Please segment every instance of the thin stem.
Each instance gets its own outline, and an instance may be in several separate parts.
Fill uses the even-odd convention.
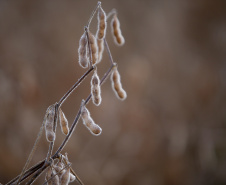
[[[108,19],[113,15],[117,14],[117,13],[116,9],[112,9],[107,15],[106,19]]]
[[[91,22],[93,17],[94,17],[94,15],[101,4],[101,3],[99,0],[98,2],[90,17],[87,24],[87,28],[89,28]]]
[[[110,61],[113,66],[114,63],[113,58],[110,51],[108,44],[105,38],[104,37],[104,42],[106,47],[109,58]]]
[[[17,185],[18,185],[21,179],[24,174],[24,173],[28,166],[33,156],[35,151],[37,148],[37,146],[39,142],[42,135],[43,130],[45,122],[45,120],[44,120],[41,127],[36,140],[34,145],[30,153],[28,158],[22,171],[17,182]]]
[[[24,180],[35,172],[43,166],[45,161],[44,160],[40,162],[32,167],[26,171],[20,181],[22,182]],[[17,177],[13,179],[9,182],[5,185],[8,185],[12,184],[17,181],[17,179],[21,176],[17,176]]]
[[[93,67],[92,67],[87,71],[86,71],[78,81],[66,92],[68,93],[65,93],[65,94],[60,100],[58,103],[59,107],[61,107],[61,106],[64,102],[70,95],[80,84],[86,77],[93,69]]]
[[[26,184],[27,185],[29,185],[33,183],[41,174],[50,164],[46,165],[44,165],[39,169],[38,169],[34,175],[32,177]]]

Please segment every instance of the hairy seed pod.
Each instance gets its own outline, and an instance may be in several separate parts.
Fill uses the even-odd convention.
[[[58,162],[57,165],[55,165],[53,166],[56,171],[60,177],[65,171],[65,170],[64,168],[63,170],[64,166],[62,162]]]
[[[93,65],[97,63],[98,61],[98,49],[96,37],[90,32],[88,32],[90,44],[92,59],[92,63]]]
[[[88,43],[87,45],[88,40],[87,39],[86,32],[84,32],[84,33],[81,37],[79,43],[78,53],[79,59],[79,63],[81,67],[86,68],[88,67],[88,64],[87,51],[88,46],[87,48]]]
[[[83,124],[88,128],[93,135],[97,136],[101,134],[102,130],[96,123],[95,125],[95,123],[91,117],[89,112],[87,108],[84,106],[83,105],[81,112],[81,116],[83,120]]]
[[[67,118],[66,118],[64,113],[63,112],[61,108],[59,108],[59,120],[61,127],[62,134],[63,132],[66,136],[67,135],[69,131],[68,122]]]
[[[117,97],[121,100],[122,100],[126,99],[127,95],[124,89],[122,88],[120,75],[117,69],[117,67],[114,67],[113,71],[111,75],[112,87]]]
[[[120,27],[120,23],[116,14],[115,14],[112,19],[111,24],[112,33],[114,38],[115,43],[120,46],[122,46],[125,42],[124,37],[122,35]]]
[[[47,169],[46,177],[46,181],[48,181],[48,183],[46,184],[51,185],[59,185],[60,184],[59,181],[59,177],[54,169],[52,170],[50,166],[48,170]]]
[[[68,167],[65,171],[60,177],[60,179],[61,185],[68,185],[70,181],[70,168]]]
[[[100,80],[98,76],[96,71],[95,71],[92,77],[91,82],[91,89],[92,99],[93,103],[97,106],[99,106],[102,100],[101,95]]]
[[[98,13],[97,18],[98,16],[98,28],[96,36],[98,39],[103,39],[105,37],[106,33],[107,24],[106,21],[106,15],[103,9],[101,8],[103,7],[99,7]]]
[[[55,104],[54,104],[50,106],[49,106],[46,112],[45,119],[45,127],[46,137],[47,141],[51,142],[55,140],[54,124],[55,108]]]
[[[47,181],[51,178],[52,172],[51,167],[48,167],[48,171],[47,169],[45,180]],[[52,182],[50,181],[46,184],[51,185],[52,185]]]
[[[52,177],[51,182],[52,180],[52,185],[60,185],[59,178],[58,174],[57,176],[56,174],[57,174],[55,170],[53,169],[52,173]]]
[[[71,182],[75,181],[76,177],[77,176],[73,175],[70,171],[70,182]]]
[[[104,39],[97,39],[98,51],[98,64],[102,59],[104,48]]]
[[[58,162],[56,166],[55,164],[54,167],[55,171],[59,174],[57,175],[60,176],[67,171],[66,170],[65,168],[64,170],[64,164],[62,162]],[[72,182],[76,179],[76,175],[75,177],[70,171],[70,182]]]

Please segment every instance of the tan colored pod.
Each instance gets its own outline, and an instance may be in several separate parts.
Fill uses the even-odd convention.
[[[98,49],[96,37],[89,31],[89,33],[88,31],[90,45],[92,58],[92,65],[96,64],[98,61]]]
[[[72,182],[76,180],[76,176],[74,175],[70,172],[70,178],[69,182]]]
[[[67,135],[69,131],[68,122],[67,118],[66,117],[61,108],[59,108],[59,120],[61,128],[62,134],[63,132],[66,136]]]
[[[51,167],[49,167],[46,174],[46,181],[48,181],[47,184],[50,185],[59,185],[60,184],[59,181],[59,177],[54,169],[51,169]]]
[[[53,168],[52,175],[52,179],[49,181],[52,181],[52,185],[60,185],[59,176],[55,174],[57,174],[55,170]]]
[[[51,178],[52,174],[52,172],[51,167],[48,167],[45,178],[46,182],[47,181]],[[52,182],[50,181],[46,184],[51,185],[52,185]]]
[[[70,169],[68,166],[66,170],[65,168],[65,172],[60,176],[60,179],[61,185],[68,185],[70,181]]]
[[[95,71],[92,77],[91,82],[91,89],[92,99],[93,103],[97,106],[99,106],[102,100],[101,95],[100,80],[97,74],[97,71]]]
[[[60,163],[57,163],[57,165],[54,165],[54,168],[60,177],[65,171],[65,170],[64,168],[63,170],[64,166],[62,162],[58,162]]]
[[[87,54],[88,44],[87,44],[88,42],[86,34],[86,32],[84,32],[84,33],[81,37],[79,42],[79,46],[78,51],[79,60],[78,60],[81,67],[86,68],[88,67],[88,61]]]
[[[125,42],[125,40],[123,36],[122,35],[120,27],[120,23],[116,14],[115,14],[112,19],[111,24],[111,28],[115,43],[120,46],[122,46]]]
[[[104,39],[97,39],[98,51],[98,63],[102,60],[104,48]]]
[[[100,125],[95,124],[95,123],[91,117],[89,112],[87,108],[84,106],[83,106],[81,111],[81,115],[83,122],[83,123],[93,135],[97,136],[101,134],[102,130],[99,126]]]
[[[54,130],[53,126],[54,128],[54,124],[55,108],[55,104],[54,104],[50,106],[49,106],[46,112],[45,119],[44,117],[45,121],[45,127],[46,137],[47,141],[51,142],[55,140],[55,134]]]
[[[101,8],[103,7],[99,7],[98,13],[97,18],[98,16],[98,28],[97,33],[96,35],[97,39],[103,39],[105,37],[106,33],[107,24],[106,19],[106,15],[103,9]]]
[[[121,79],[120,75],[117,69],[117,67],[114,67],[114,68],[111,75],[112,87],[117,97],[121,100],[125,100],[127,96],[126,91],[122,88]]]

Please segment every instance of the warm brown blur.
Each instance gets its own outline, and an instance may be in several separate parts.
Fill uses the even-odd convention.
[[[114,59],[118,64],[123,87],[127,92],[128,98],[123,102],[117,99],[112,90],[109,79],[102,88],[102,103],[98,108],[90,102],[87,107],[96,123],[101,126],[103,130],[101,136],[93,136],[80,121],[72,137],[63,152],[67,152],[73,168],[86,185],[221,185],[226,184],[226,31],[226,1],[220,0],[174,1],[152,0],[129,1],[117,0],[102,1],[102,7],[107,13],[113,8],[117,9],[123,35],[125,39],[125,45],[119,48],[114,44],[109,26],[107,32],[107,38]],[[91,13],[97,2],[85,0],[38,0],[24,0],[16,1],[0,0],[0,182],[4,184],[20,173],[32,147],[42,122],[47,107],[60,99],[63,95],[85,71],[78,63],[78,56],[77,52],[79,40]],[[65,103],[62,108],[71,125],[78,110],[82,99],[86,98],[90,92],[90,76],[79,87]],[[32,162],[31,166],[45,158],[48,147],[44,134]],[[106,51],[97,71],[102,76],[110,65]],[[60,131],[59,125],[55,150],[65,137]],[[96,15],[90,30],[95,34],[97,27]],[[41,184],[45,181],[43,174],[35,184]]]

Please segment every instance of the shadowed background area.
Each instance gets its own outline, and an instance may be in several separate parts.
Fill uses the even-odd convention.
[[[98,108],[90,102],[88,106],[93,118],[103,129],[103,133],[97,137],[93,136],[82,124],[80,120],[72,137],[62,153],[67,152],[73,168],[86,185],[195,185],[217,185],[226,184],[226,52],[226,1],[220,0],[213,1],[209,0],[186,1],[142,0],[114,0],[110,1],[102,1],[102,6],[107,14],[113,7],[117,9],[122,31],[126,41],[125,46],[118,48],[113,42],[109,26],[107,32],[107,39],[114,59],[118,64],[123,86],[129,96],[122,102],[115,97],[109,80],[102,86],[102,103]],[[85,71],[78,64],[78,43],[89,17],[97,2],[93,1],[69,0],[62,1],[58,0],[29,0],[11,1],[1,0],[0,5],[0,156],[0,182],[4,184],[20,173],[32,147],[42,122],[47,107],[60,99]],[[90,75],[79,87],[65,103],[62,108],[71,125],[80,105],[81,100],[86,98],[90,92]],[[48,148],[48,143],[43,135],[31,165],[45,158]],[[101,77],[110,64],[106,52],[98,68],[98,72]],[[60,145],[64,137],[58,128],[55,149]],[[91,25],[91,32],[96,33],[96,15]],[[44,173],[35,184],[42,184],[44,180]]]

